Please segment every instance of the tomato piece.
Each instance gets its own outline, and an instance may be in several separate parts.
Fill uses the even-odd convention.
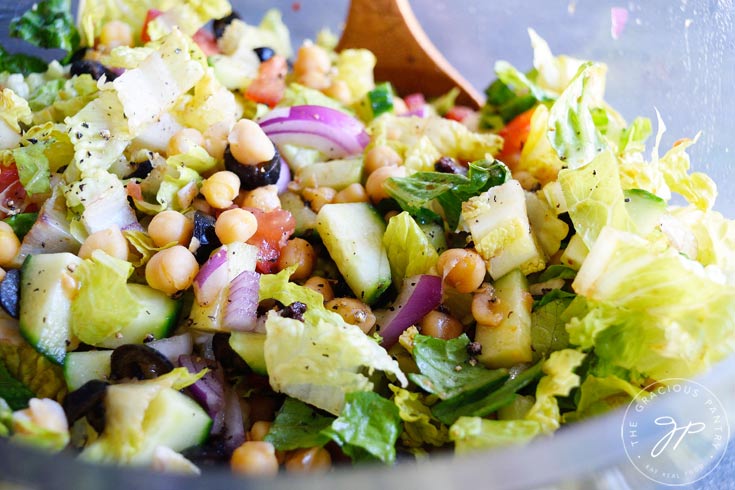
[[[460,105],[454,105],[444,116],[445,118],[459,122],[462,122],[470,115],[475,113],[475,111],[469,107]]]
[[[274,56],[260,64],[259,68],[258,75],[248,87],[244,95],[248,99],[256,102],[265,104],[272,108],[282,99],[285,89],[285,79],[288,67],[286,59],[282,56],[278,55]]]
[[[9,215],[28,211],[29,212],[37,210],[37,206],[31,202],[19,180],[17,168],[15,164],[7,166],[0,166],[0,219],[3,219]]]
[[[414,93],[412,94],[406,95],[403,99],[407,107],[409,112],[418,111],[422,110],[426,104],[426,101],[424,95],[420,93]]]
[[[209,56],[217,54],[220,52],[214,34],[204,28],[200,28],[192,37],[194,41],[201,49],[205,55]]]
[[[155,19],[163,14],[163,12],[159,10],[155,9],[149,9],[146,15],[142,29],[141,34],[141,42],[145,43],[152,41],[148,32],[148,27],[149,23]]]
[[[256,269],[259,273],[273,273],[277,271],[281,250],[286,244],[289,238],[295,232],[295,220],[291,213],[282,209],[278,209],[268,212],[253,208],[246,208],[255,215],[258,222],[258,228],[255,234],[249,239],[247,243],[259,247],[258,259]]]
[[[143,201],[141,186],[140,184],[132,180],[129,180],[126,185],[126,191],[129,197],[136,201]]]
[[[503,148],[497,156],[499,160],[508,165],[511,170],[518,164],[524,144],[527,141],[531,125],[531,118],[536,108],[532,108],[518,115],[503,128],[498,133],[504,140]]]

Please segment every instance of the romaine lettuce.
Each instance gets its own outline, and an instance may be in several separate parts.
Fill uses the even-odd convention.
[[[438,253],[431,244],[423,231],[408,213],[404,211],[389,220],[383,239],[383,243],[386,249],[391,269],[391,274],[395,287],[400,287],[404,278],[420,274],[430,274],[435,268],[438,257]]]
[[[403,431],[401,435],[401,441],[408,447],[419,448],[427,444],[439,447],[448,442],[448,428],[433,416],[427,402],[427,397],[420,394],[403,389],[394,385],[389,385],[394,394],[393,401],[399,410],[399,415],[403,422]]]
[[[275,449],[285,451],[301,448],[320,447],[327,443],[331,438],[322,431],[330,426],[335,419],[330,416],[324,415],[306,404],[293,398],[287,398],[277,413],[275,419],[264,440],[273,444]]]
[[[540,433],[540,427],[537,422],[528,420],[491,420],[478,417],[460,417],[450,428],[449,434],[451,439],[455,444],[455,450],[457,454],[463,454],[515,444],[523,444],[528,442]]]

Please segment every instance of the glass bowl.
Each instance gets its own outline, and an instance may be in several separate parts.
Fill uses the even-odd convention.
[[[547,40],[554,52],[605,62],[608,66],[607,100],[629,120],[640,114],[655,121],[657,108],[669,128],[662,143],[668,148],[676,139],[702,134],[691,152],[693,169],[708,172],[719,185],[720,194],[716,208],[728,216],[735,216],[735,173],[731,153],[735,123],[735,99],[731,92],[735,82],[735,10],[730,2],[702,0],[593,1],[563,0],[460,0],[410,0],[414,11],[432,41],[453,65],[480,91],[493,79],[493,63],[503,58],[523,70],[531,66],[532,54],[526,30],[531,27]],[[402,462],[391,468],[376,467],[340,468],[326,475],[298,476],[283,475],[271,480],[236,479],[225,469],[194,478],[155,474],[141,469],[105,467],[83,464],[64,454],[52,456],[0,442],[0,488],[96,490],[234,488],[312,489],[347,488],[354,490],[380,488],[464,489],[471,488],[516,489],[643,489],[664,487],[641,474],[630,460],[639,456],[623,442],[630,419],[622,409],[562,429],[551,438],[537,440],[524,447],[514,447],[465,456],[441,456],[419,462]],[[346,0],[245,0],[232,3],[248,22],[257,22],[264,11],[273,6],[282,10],[286,24],[290,27],[294,46],[326,26],[338,33],[348,10]],[[719,399],[727,415],[735,422],[735,357],[729,358],[695,380]],[[704,474],[716,466],[703,480],[684,488],[710,489],[731,488],[735,477],[735,455],[731,449],[719,463],[711,462],[698,470]],[[694,419],[702,413],[701,400],[666,394],[650,403],[651,416],[677,415]],[[22,0],[0,4],[0,42],[10,51],[29,49],[6,35],[9,18],[28,9],[32,2]],[[616,40],[611,33],[611,10],[614,6],[627,9],[628,21]],[[651,447],[660,435],[650,424],[635,427],[642,447]],[[672,462],[682,471],[691,470],[690,458]],[[701,449],[683,440],[681,448],[701,455]]]

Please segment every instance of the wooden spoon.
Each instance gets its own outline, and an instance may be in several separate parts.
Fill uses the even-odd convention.
[[[461,89],[457,102],[478,109],[483,103],[483,98],[442,55],[429,39],[413,13],[407,0],[351,0],[350,7],[345,27],[337,49],[364,48],[373,52],[377,58],[375,76],[377,81],[390,81],[400,96],[418,92],[430,97],[440,96],[454,87]]]

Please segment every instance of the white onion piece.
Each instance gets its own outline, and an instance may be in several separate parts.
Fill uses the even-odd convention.
[[[387,349],[394,345],[402,333],[409,327],[419,322],[424,316],[441,304],[442,294],[442,277],[431,275],[418,275],[404,279],[403,286],[399,295],[393,305],[379,315],[378,322],[380,326],[379,334],[383,339],[382,345]]]
[[[191,354],[193,349],[193,341],[191,335],[188,333],[152,341],[146,344],[150,347],[155,349],[169,359],[172,363],[176,363],[180,356]]]

